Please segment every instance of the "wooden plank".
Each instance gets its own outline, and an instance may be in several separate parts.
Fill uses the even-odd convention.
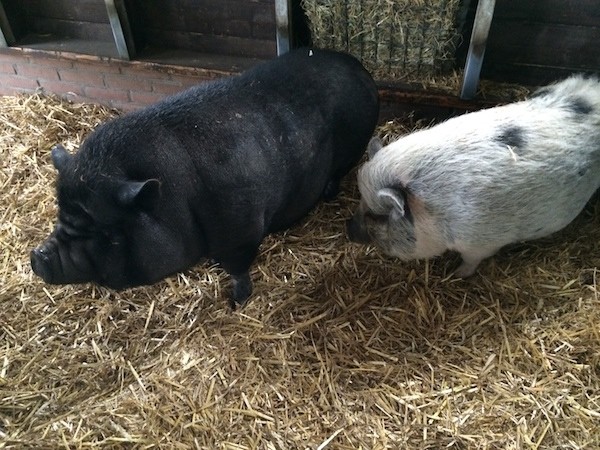
[[[486,64],[505,63],[559,67],[570,69],[600,69],[600,28],[592,27],[531,23],[511,22],[498,20],[493,22],[488,43],[488,51]]]
[[[136,4],[135,13],[142,18],[141,25],[145,28],[156,28],[164,30],[171,30],[197,32],[207,32],[212,23],[222,27],[225,23],[238,23],[245,22],[249,24],[254,22],[275,24],[274,5],[245,1],[224,1],[198,2],[195,7],[187,7],[185,2],[158,2],[154,0],[149,0],[141,5]]]
[[[173,14],[167,14],[158,24],[150,21],[144,21],[143,28],[157,28],[165,31],[174,30],[186,32],[195,32],[209,34],[234,36],[241,37],[252,37],[252,25],[254,24],[249,21],[243,21],[235,19],[228,20],[218,19],[211,20],[206,18],[198,18],[198,20],[192,21],[188,18]],[[275,37],[275,27],[273,24],[271,36]]]
[[[250,21],[256,8],[260,6],[251,2],[228,1],[226,0],[207,2],[199,2],[190,6],[185,2],[166,2],[154,0],[149,0],[138,7],[138,14],[142,15],[148,25],[156,28],[195,31],[200,31],[195,28],[199,22],[213,21],[242,20]]]
[[[391,87],[382,85],[378,85],[379,98],[382,103],[405,104],[413,107],[416,105],[425,105],[434,106],[440,108],[456,109],[464,111],[473,110],[497,105],[502,99],[481,99],[467,100],[451,95],[444,93],[431,92],[416,88],[411,89],[403,87]]]
[[[151,46],[184,50],[235,55],[245,55],[258,58],[270,58],[276,54],[275,25],[275,10],[273,0],[263,1],[233,0],[179,0],[175,2],[165,2],[161,0],[128,0],[134,7],[139,41]]]
[[[112,37],[111,29],[109,23],[101,23],[79,22],[49,18],[33,17],[29,17],[27,23],[30,33],[45,34],[49,33],[59,37],[66,37],[86,39],[90,40],[111,41]]]
[[[600,25],[600,2],[597,0],[524,0],[520,1],[510,0],[497,0],[495,16],[496,20],[530,21],[541,22],[549,24],[558,24],[596,27]]]
[[[165,29],[172,29],[181,30],[185,29],[186,23],[186,16],[180,8],[176,8],[174,4],[168,3],[162,8],[156,1],[149,0],[142,5],[137,4],[135,13],[139,20],[138,21],[139,25],[144,29],[156,28]]]
[[[83,22],[98,23],[110,23],[103,0],[22,0],[22,6],[23,10],[27,16],[46,18],[51,18]]]
[[[596,73],[600,67],[600,2],[596,0],[532,0],[517,2],[510,0],[497,0],[496,10],[489,37],[487,54],[482,70],[482,76],[489,79],[512,82],[528,85],[542,85],[555,80],[563,78],[574,72]]]
[[[168,31],[157,29],[145,29],[144,38],[149,45],[161,48],[171,48],[209,53],[215,53],[227,55],[235,55],[266,59],[276,56],[276,47],[275,40],[269,40],[247,39],[230,36],[217,36],[208,34],[180,32],[176,31]]]
[[[30,49],[57,52],[64,52],[78,54],[86,54],[96,56],[101,56],[115,58],[119,58],[112,40],[102,41],[96,40],[68,38],[68,39],[49,36],[27,35],[18,41],[18,46],[26,47]]]
[[[538,66],[525,64],[509,63],[497,63],[489,66],[484,66],[482,70],[482,77],[485,79],[519,84],[527,86],[542,86],[558,80],[563,79],[574,73],[585,73],[592,74],[597,73],[597,70],[576,70],[565,68],[546,66]]]

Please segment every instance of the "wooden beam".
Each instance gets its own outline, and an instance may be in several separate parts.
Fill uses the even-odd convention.
[[[454,95],[436,92],[431,92],[415,89],[392,88],[387,86],[380,86],[378,88],[379,98],[382,103],[388,103],[412,105],[429,106],[440,108],[447,108],[468,111],[494,106],[502,102],[497,99],[476,99],[470,100],[462,99]]]

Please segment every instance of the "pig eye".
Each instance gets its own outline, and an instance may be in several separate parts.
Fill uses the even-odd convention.
[[[378,214],[374,213],[370,211],[365,213],[365,217],[368,221],[369,220],[378,224],[383,224],[388,222],[388,215]]]

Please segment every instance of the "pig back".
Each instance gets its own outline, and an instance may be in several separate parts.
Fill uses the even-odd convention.
[[[141,110],[118,117],[100,126],[87,137],[76,154],[71,156],[62,146],[51,153],[58,172],[57,189],[59,209],[59,221],[55,231],[41,248],[32,251],[32,264],[36,273],[49,282],[62,283],[93,281],[116,289],[151,283],[194,264],[204,257],[212,258],[234,277],[233,300],[240,304],[250,295],[251,287],[248,271],[263,237],[271,231],[287,227],[305,215],[317,202],[360,158],[373,131],[378,113],[377,94],[373,81],[358,61],[349,56],[333,52],[300,50],[257,66],[244,74],[198,85]]]
[[[302,49],[258,66],[242,75],[195,87],[174,97],[157,108],[159,127],[152,127],[160,136],[156,140],[170,142],[171,152],[180,153],[182,160],[189,160],[194,169],[196,201],[203,222],[213,224],[245,222],[247,217],[260,217],[266,232],[285,228],[306,215],[319,200],[329,181],[339,181],[360,159],[376,125],[379,107],[376,87],[368,72],[351,56],[334,52]]]

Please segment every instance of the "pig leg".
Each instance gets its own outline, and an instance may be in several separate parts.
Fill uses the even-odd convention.
[[[325,201],[330,201],[334,199],[337,195],[339,192],[340,179],[331,179],[327,184],[324,189],[322,195],[322,196]]]
[[[456,269],[455,274],[457,277],[466,278],[473,275],[482,260],[493,255],[498,251],[500,247],[494,246],[492,247],[485,247],[462,249],[460,251],[462,262],[460,266]]]
[[[237,306],[243,306],[251,294],[253,289],[252,282],[248,271],[240,275],[232,275],[232,294],[229,300],[229,305],[234,311]]]
[[[258,245],[247,245],[232,250],[229,254],[221,255],[216,258],[224,270],[230,274],[232,278],[232,291],[229,300],[229,304],[234,311],[238,307],[244,306],[251,294],[253,289],[249,271],[250,267],[258,252]]]

